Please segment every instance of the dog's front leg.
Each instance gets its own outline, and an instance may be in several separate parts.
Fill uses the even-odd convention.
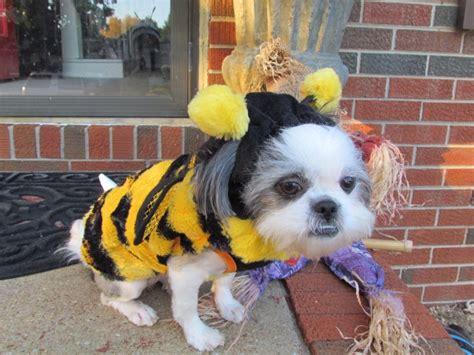
[[[213,284],[214,298],[218,309],[222,317],[227,320],[232,322],[239,323],[244,319],[245,313],[245,308],[233,297],[232,292],[232,284],[235,273],[229,273],[221,276],[216,279]]]
[[[209,351],[224,343],[224,336],[217,330],[209,327],[200,320],[198,313],[198,294],[200,286],[211,276],[220,276],[225,270],[226,266],[219,256],[211,251],[206,251],[198,255],[185,255],[170,258],[168,262],[168,273],[170,285],[172,292],[172,304],[173,318],[183,327],[184,334],[188,343],[200,351]]]

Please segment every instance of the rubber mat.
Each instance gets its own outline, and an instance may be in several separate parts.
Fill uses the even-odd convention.
[[[63,255],[54,252],[67,240],[71,222],[83,216],[102,191],[98,179],[98,173],[0,173],[0,280],[22,276],[55,269],[68,265]],[[107,175],[120,184],[124,180],[128,173],[108,173]]]

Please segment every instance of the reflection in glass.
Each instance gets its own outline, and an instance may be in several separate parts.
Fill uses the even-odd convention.
[[[170,39],[170,0],[0,0],[0,95],[95,96],[170,96]]]

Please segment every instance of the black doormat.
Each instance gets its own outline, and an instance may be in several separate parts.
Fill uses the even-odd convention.
[[[68,264],[63,256],[54,252],[68,239],[70,225],[74,220],[82,217],[102,191],[98,179],[98,173],[0,173],[0,280],[33,274],[62,267]],[[120,183],[124,180],[128,173],[107,173],[113,180]]]

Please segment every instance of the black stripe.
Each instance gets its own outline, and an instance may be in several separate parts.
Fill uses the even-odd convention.
[[[231,254],[231,255],[234,259],[235,263],[236,263],[237,271],[241,271],[252,270],[263,267],[273,262],[274,261],[262,261],[247,263],[243,262],[242,259]]]
[[[102,219],[101,210],[107,195],[105,192],[94,205],[93,208],[92,213],[86,221],[84,238],[87,242],[88,247],[88,253],[92,260],[92,266],[103,274],[104,277],[114,280],[123,280],[123,277],[119,274],[114,262],[105,249],[102,244]]]
[[[148,224],[169,190],[176,184],[182,181],[189,170],[188,165],[190,161],[190,155],[183,155],[174,160],[160,180],[158,184],[148,195],[138,213],[135,225],[135,236],[134,245],[140,244],[144,238],[144,232]],[[155,195],[161,191],[160,195],[154,203],[153,206],[149,206]],[[149,213],[145,219],[145,214],[148,209]],[[179,170],[182,166],[183,168]]]
[[[163,256],[157,255],[156,257],[159,263],[163,265],[166,265],[167,264],[167,260],[168,260],[170,256],[169,255],[165,256]]]
[[[122,244],[129,245],[125,235],[126,221],[128,217],[131,204],[130,199],[126,193],[121,199],[118,205],[111,215],[111,218],[115,227],[116,227],[117,233],[118,238]]]
[[[206,218],[203,214],[199,214],[199,220],[201,227],[203,231],[210,234],[209,241],[210,245],[215,248],[219,250],[227,252],[231,252],[231,249],[229,240],[224,234],[221,225],[217,219],[214,214],[210,213]]]
[[[162,217],[159,223],[158,222],[157,232],[162,235],[168,240],[176,240],[178,237],[180,240],[180,244],[186,252],[191,253],[195,253],[192,242],[185,234],[173,230],[170,226],[168,222],[168,209]]]

